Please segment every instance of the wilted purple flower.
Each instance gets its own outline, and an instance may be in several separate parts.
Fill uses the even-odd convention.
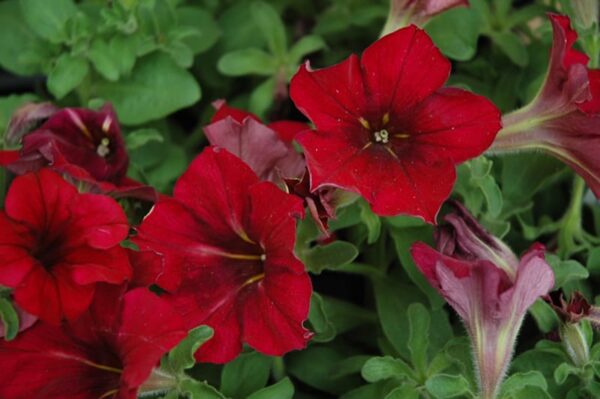
[[[448,9],[460,6],[469,6],[468,0],[390,0],[390,9],[387,21],[383,31],[382,36],[389,33],[406,26],[413,24],[420,26],[424,25],[430,18]]]
[[[420,242],[415,243],[411,249],[412,257],[423,274],[462,318],[472,341],[479,378],[482,399],[495,399],[511,358],[517,334],[527,310],[537,298],[548,293],[554,283],[553,271],[544,259],[544,247],[537,243],[519,260],[505,244],[491,235],[460,205],[456,204],[457,211],[444,217],[448,225],[439,228],[437,234],[437,251]]]
[[[550,18],[553,29],[553,42],[548,70],[545,81],[540,91],[530,104],[502,117],[503,129],[498,133],[490,151],[498,153],[525,150],[537,150],[545,152],[561,160],[582,176],[596,196],[600,198],[600,158],[597,153],[600,143],[600,70],[587,69],[589,58],[584,54],[573,49],[578,34],[571,28],[569,17],[551,14]]]

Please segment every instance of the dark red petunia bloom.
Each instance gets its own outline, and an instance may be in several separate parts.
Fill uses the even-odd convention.
[[[571,28],[569,17],[560,15],[549,14],[553,29],[553,41],[548,70],[545,81],[536,97],[530,104],[503,117],[503,127],[491,149],[497,153],[524,150],[539,150],[554,156],[574,169],[586,182],[596,196],[600,198],[600,158],[597,150],[600,145],[600,70],[591,70],[587,68],[589,58],[584,54],[573,49],[578,34]]]
[[[325,69],[311,71],[308,65],[302,66],[291,82],[291,97],[296,105],[316,126],[318,130],[301,133],[297,139],[304,148],[311,179],[311,190],[332,186],[361,194],[371,205],[374,212],[380,215],[394,215],[402,213],[418,216],[429,222],[434,222],[442,202],[449,196],[456,177],[455,164],[480,155],[492,142],[500,126],[500,113],[492,103],[482,97],[460,89],[441,87],[449,77],[450,63],[442,55],[425,32],[411,25],[384,37],[365,50],[360,60],[355,54],[341,63]]]
[[[241,159],[252,168],[261,180],[271,181],[277,184],[282,183],[282,178],[293,178],[302,176],[305,166],[305,162],[301,154],[296,151],[292,143],[296,135],[301,132],[310,129],[306,124],[292,121],[282,121],[273,123],[267,126],[261,122],[259,118],[252,114],[229,106],[223,100],[213,103],[217,111],[211,120],[211,124],[205,127],[204,131],[211,145],[218,146],[227,150]]]
[[[15,145],[21,143],[21,149],[14,151],[0,151],[0,165],[4,166],[14,173],[19,175],[35,171],[47,166],[61,173],[67,174],[76,180],[88,183],[91,191],[106,193],[117,197],[130,196],[151,201],[155,200],[156,194],[153,189],[126,177],[129,161],[117,117],[110,105],[106,105],[99,111],[80,108],[67,108],[59,110],[46,103],[37,105],[28,104],[15,113],[7,134],[7,141]]]
[[[119,284],[131,276],[131,269],[125,249],[118,244],[127,237],[129,228],[126,216],[116,201],[108,196],[78,193],[75,187],[65,181],[57,174],[44,168],[39,172],[17,177],[13,182],[5,199],[5,208],[0,213],[0,284],[14,289],[13,293],[16,304],[28,312],[50,323],[58,324],[62,318],[75,319],[88,307],[94,294],[96,284],[100,282]]]
[[[214,337],[195,354],[199,361],[223,363],[237,357],[244,341],[258,351],[270,355],[281,355],[292,350],[304,348],[311,334],[302,326],[308,315],[311,292],[311,281],[303,265],[293,254],[296,228],[296,218],[303,215],[302,202],[296,197],[285,193],[269,182],[261,182],[249,167],[229,152],[220,148],[208,147],[197,157],[175,186],[173,199],[159,202],[143,222],[134,241],[142,251],[153,250],[163,256],[163,262],[148,268],[147,273],[154,274],[154,282],[170,293],[167,297],[183,316],[189,328],[204,324],[214,328]],[[136,271],[137,281],[149,281]]]
[[[149,377],[162,356],[187,335],[182,318],[165,301],[143,288],[133,290],[123,295],[123,286],[104,286],[98,289],[98,293],[88,312],[74,324],[64,324],[59,327],[41,321],[11,342],[0,341],[0,397],[14,399],[38,398],[43,399],[135,399],[140,388]]]

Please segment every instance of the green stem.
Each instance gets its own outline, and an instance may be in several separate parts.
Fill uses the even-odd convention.
[[[561,219],[561,223],[562,227],[559,231],[558,244],[559,242],[559,253],[561,256],[565,256],[570,253],[577,246],[576,242],[583,240],[582,217],[582,207],[583,195],[585,191],[585,181],[579,176],[575,176],[573,183],[572,196],[567,210]]]
[[[272,368],[271,372],[274,380],[279,381],[286,377],[285,365],[283,357],[274,357],[273,360]]]

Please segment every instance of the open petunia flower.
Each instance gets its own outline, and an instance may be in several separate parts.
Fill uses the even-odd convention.
[[[383,31],[383,35],[390,33],[400,28],[405,27],[411,24],[422,26],[432,17],[454,7],[465,6],[469,5],[468,0],[390,0],[390,8],[387,20]]]
[[[600,197],[600,158],[597,150],[600,146],[600,70],[587,69],[588,56],[573,49],[578,34],[571,28],[569,17],[560,15],[549,14],[553,29],[553,41],[549,66],[545,81],[535,99],[528,105],[503,117],[503,128],[499,133],[492,147],[492,151],[498,153],[525,150],[540,150],[554,156],[568,165],[584,178],[596,197]]]
[[[527,310],[537,298],[548,293],[554,284],[553,271],[544,259],[544,248],[539,244],[534,245],[519,261],[514,254],[507,252],[508,247],[485,231],[462,206],[457,205],[457,212],[444,217],[449,224],[440,228],[437,235],[437,251],[422,243],[415,243],[411,249],[412,258],[430,283],[440,293],[459,315],[464,322],[472,342],[475,354],[474,358],[479,375],[481,399],[495,399],[513,352],[517,334]]]
[[[303,265],[293,254],[297,217],[304,215],[302,203],[297,197],[285,193],[270,182],[261,182],[254,172],[238,158],[223,149],[208,146],[193,162],[176,184],[173,198],[159,202],[138,229],[138,235],[133,241],[144,251],[152,250],[162,256],[162,261],[143,271],[136,271],[136,281],[152,281],[170,293],[166,297],[184,317],[189,328],[204,324],[214,328],[214,337],[199,349],[195,357],[200,361],[223,363],[229,361],[239,355],[243,341],[260,352],[270,355],[281,355],[292,350],[304,348],[311,334],[302,326],[308,315],[311,292],[311,281]],[[154,274],[154,279],[143,278],[144,272]]]
[[[157,199],[154,189],[126,177],[129,161],[117,117],[110,105],[106,105],[99,111],[80,108],[67,108],[60,110],[47,103],[34,105],[28,104],[16,112],[10,124],[6,140],[13,145],[21,144],[21,150],[0,151],[0,165],[4,166],[17,175],[35,171],[47,166],[57,171],[68,175],[79,182],[88,184],[89,191],[106,193],[116,197],[135,197],[150,201]]]
[[[404,213],[420,217],[433,224],[442,202],[449,196],[456,178],[455,164],[477,156],[489,147],[500,127],[500,114],[496,107],[485,98],[460,89],[442,87],[450,72],[450,63],[438,50],[424,31],[412,25],[384,37],[366,49],[360,59],[355,54],[339,64],[323,69],[312,71],[308,64],[302,66],[291,82],[291,97],[296,105],[316,126],[318,131],[302,132],[297,139],[304,149],[311,180],[311,190],[332,186],[359,193],[370,203],[375,213],[386,216]]]
[[[294,178],[302,176],[306,164],[301,154],[296,151],[292,143],[298,132],[310,129],[306,124],[292,121],[282,121],[273,123],[267,126],[261,122],[259,118],[252,114],[229,106],[223,100],[213,103],[217,111],[213,117],[210,125],[205,127],[204,131],[211,145],[223,148],[242,159],[261,179],[279,184],[283,182],[282,178]]]
[[[120,284],[131,276],[131,269],[125,249],[119,245],[127,236],[129,228],[126,216],[116,201],[108,196],[78,193],[75,187],[65,181],[56,173],[46,169],[18,177],[13,182],[6,197],[4,209],[0,213],[0,284],[15,289],[13,293],[16,304],[26,311],[50,323],[58,324],[63,317],[73,320],[86,310],[92,300],[97,282]]]
[[[121,286],[102,286],[88,312],[73,324],[66,323],[59,327],[41,321],[11,342],[0,341],[0,397],[15,399],[43,398],[48,399],[135,399],[162,356],[187,335],[182,319],[165,301],[142,287],[123,294]]]

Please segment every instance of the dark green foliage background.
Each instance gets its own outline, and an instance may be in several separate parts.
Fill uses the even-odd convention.
[[[286,85],[300,63],[309,58],[313,67],[325,67],[361,51],[378,38],[386,19],[389,3],[384,0],[273,0],[267,1],[223,0],[0,0],[0,130],[6,126],[12,112],[24,102],[50,100],[62,106],[98,107],[105,101],[113,102],[122,123],[131,157],[130,175],[168,194],[177,178],[207,142],[201,130],[214,112],[210,102],[222,98],[269,121],[284,119],[304,120],[288,98]],[[316,293],[312,299],[309,326],[316,334],[307,350],[272,359],[249,350],[226,366],[193,365],[188,354],[211,334],[200,328],[163,363],[164,368],[196,378],[182,380],[178,390],[167,397],[279,399],[294,398],[472,398],[477,391],[466,334],[459,320],[421,275],[407,252],[414,240],[432,241],[432,227],[410,217],[378,218],[362,200],[339,210],[337,219],[330,224],[338,240],[326,245],[315,245],[319,233],[310,218],[299,225],[297,252],[312,274]],[[574,179],[574,174],[557,161],[540,154],[519,154],[505,157],[481,157],[460,166],[453,196],[464,202],[489,230],[506,240],[517,253],[524,250],[537,240],[543,242],[553,254],[547,257],[556,274],[556,287],[567,293],[580,289],[592,303],[600,292],[600,206],[592,194]],[[454,65],[450,83],[489,97],[505,113],[530,102],[544,79],[552,32],[544,14],[549,11],[572,13],[568,1],[471,0],[471,8],[455,8],[432,19],[424,28]],[[600,345],[594,344],[589,365],[575,367],[560,344],[543,339],[558,327],[556,315],[540,300],[531,309],[519,339],[515,359],[500,398],[600,398]],[[0,315],[7,325],[14,325],[14,315],[5,291],[0,291]],[[582,40],[581,45],[598,62],[600,43]],[[132,203],[124,203],[134,221],[142,216],[144,211]],[[0,174],[0,202],[5,192],[7,175]],[[597,342],[597,335],[586,325],[589,342]]]

